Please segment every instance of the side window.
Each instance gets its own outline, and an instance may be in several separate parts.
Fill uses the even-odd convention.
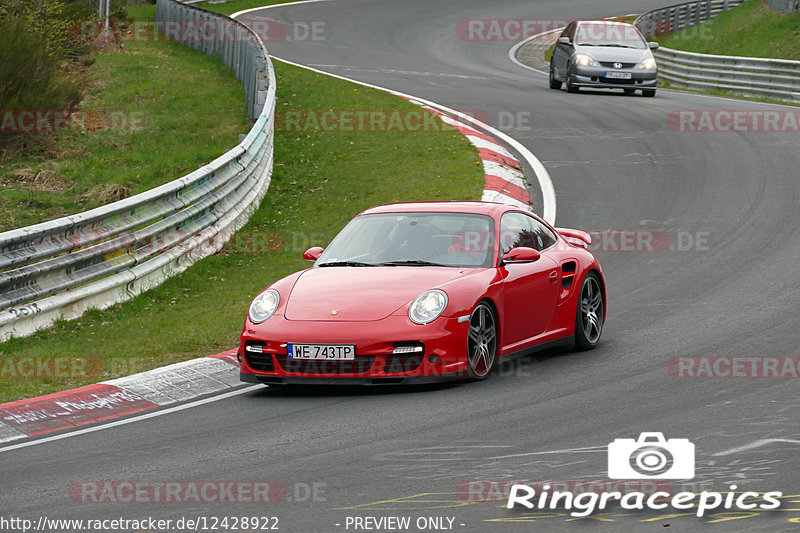
[[[571,22],[567,27],[565,30],[566,35],[565,36],[569,37],[570,41],[573,41],[577,24],[576,22]]]
[[[537,246],[534,246],[539,252],[551,246],[557,242],[557,238],[549,228],[537,220],[529,217],[532,224],[532,230],[536,238]]]
[[[520,247],[533,247],[534,242],[529,217],[521,213],[514,212],[510,212],[503,215],[501,222],[500,242],[502,253],[506,253],[513,248]]]
[[[506,253],[513,248],[518,247],[528,247],[541,251],[553,245],[556,241],[555,235],[544,225],[535,219],[522,213],[516,212],[509,212],[502,216],[501,223],[500,244],[502,253]]]

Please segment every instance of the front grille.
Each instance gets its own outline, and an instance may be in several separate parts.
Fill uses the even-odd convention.
[[[393,354],[385,356],[384,372],[388,374],[410,372],[418,369],[422,362],[424,355],[418,354],[411,355],[403,354]]]
[[[615,63],[618,63],[616,62],[605,62],[601,61],[600,64],[601,66],[611,68],[618,68],[627,69],[632,68],[637,64],[635,63],[621,63],[622,67],[615,67]]]
[[[261,352],[265,344],[263,343],[249,341],[245,343],[244,356],[249,367],[257,371],[266,372],[274,372],[274,366],[271,354]],[[254,349],[257,351],[251,351],[247,348]]]
[[[604,83],[624,85],[628,85],[635,84],[635,80],[631,79],[625,79],[609,78],[601,77],[598,79]]]
[[[281,354],[275,356],[279,366],[286,372],[305,374],[362,374],[368,372],[373,366],[375,360],[375,356],[358,356],[353,360],[344,361],[326,360],[313,360],[291,359],[285,354]]]

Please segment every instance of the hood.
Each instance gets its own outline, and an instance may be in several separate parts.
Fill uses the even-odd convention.
[[[303,321],[377,321],[390,315],[425,291],[434,288],[477,269],[467,269],[436,267],[320,267],[307,270],[297,280],[289,296],[285,312],[285,319]],[[333,310],[338,311],[335,315],[330,314]]]
[[[588,46],[579,46],[578,52],[586,54],[590,56],[597,61],[610,62],[639,63],[652,55],[649,48],[643,49],[639,49],[612,47]]]

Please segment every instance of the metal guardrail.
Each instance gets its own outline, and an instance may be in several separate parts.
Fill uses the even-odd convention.
[[[90,308],[104,308],[142,293],[185,269],[198,260],[220,250],[236,230],[245,224],[267,191],[272,174],[275,94],[275,77],[267,51],[260,37],[240,23],[222,15],[182,4],[174,0],[157,0],[157,28],[170,37],[170,26],[217,28],[220,39],[197,39],[197,31],[173,31],[181,42],[218,56],[235,71],[244,86],[254,126],[239,145],[210,163],[178,179],[132,197],[85,212],[30,226],[0,233],[0,340],[27,335],[60,319],[74,319]]]
[[[765,0],[766,3],[771,9],[788,13],[791,13],[800,11],[800,0]]]
[[[782,60],[778,59],[712,55],[687,52],[661,47],[654,52],[659,66],[659,77],[669,82],[672,87],[696,90],[721,90],[744,96],[766,98],[782,101],[800,103],[800,61]],[[651,11],[638,17],[634,23],[647,38],[651,39],[657,36],[696,26],[732,7],[741,4],[743,0],[705,0],[676,5]]]
[[[652,39],[656,36],[696,26],[733,7],[740,5],[745,0],[704,0],[684,3],[657,9],[643,14],[633,22],[646,38]]]

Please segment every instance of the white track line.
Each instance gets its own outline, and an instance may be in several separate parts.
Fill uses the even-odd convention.
[[[549,73],[529,66],[522,63],[516,59],[516,53],[518,49],[528,42],[545,35],[561,31],[564,28],[557,28],[559,29],[552,30],[531,36],[517,43],[510,48],[508,54],[510,60],[519,66],[533,71],[542,74],[549,76]]]
[[[247,393],[264,386],[258,385],[253,385],[219,395],[157,411],[149,412],[104,424],[92,426],[67,433],[59,434],[39,439],[0,448],[1,453],[64,439],[79,435],[100,431],[104,429],[120,426],[176,412],[225,399]]]
[[[434,102],[387,88],[371,84],[304,65],[271,55],[272,58],[287,64],[357,84],[362,86],[379,90],[417,102],[440,110],[456,116],[460,119],[471,123],[505,142],[521,155],[532,168],[537,179],[542,196],[542,216],[550,225],[555,225],[556,215],[556,196],[554,186],[547,170],[538,158],[528,149],[518,141],[506,134],[468,115]],[[235,18],[244,13],[260,10],[264,10],[282,6],[300,4],[305,2],[293,2],[288,4],[281,4],[250,9],[235,13],[230,17]],[[330,0],[305,0],[306,3],[325,1]]]
[[[324,2],[329,0],[301,0],[294,2],[288,2],[266,6],[251,8],[243,10],[236,12],[229,16],[234,19],[243,14],[255,11],[258,11],[270,8],[274,8],[281,7],[289,5],[296,5],[310,3]]]

